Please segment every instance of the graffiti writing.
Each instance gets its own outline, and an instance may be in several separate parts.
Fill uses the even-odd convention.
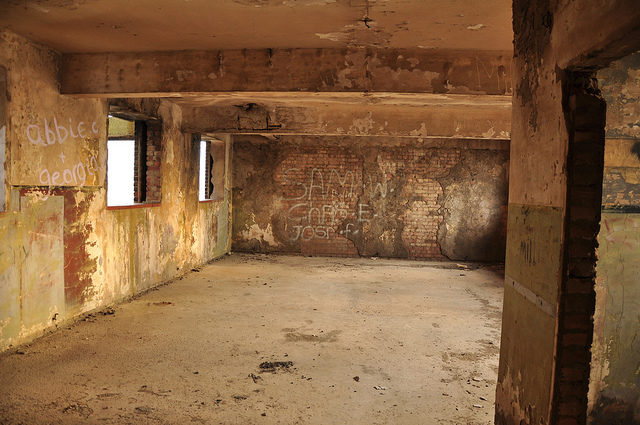
[[[26,129],[26,135],[28,140],[34,145],[47,146],[55,144],[63,144],[69,137],[73,139],[84,139],[92,134],[97,135],[99,131],[95,121],[90,124],[82,121],[78,122],[76,126],[69,117],[69,124],[59,123],[55,116],[50,124],[45,117],[42,126],[35,124],[28,125]]]
[[[351,171],[346,171],[342,177],[340,172],[334,169],[326,170],[324,174],[320,169],[312,168],[308,182],[299,182],[291,179],[289,175],[301,170],[292,168],[285,171],[283,175],[286,184],[291,184],[302,190],[301,194],[297,196],[286,198],[283,200],[299,200],[303,199],[312,200],[314,196],[319,193],[323,200],[330,196],[346,195],[348,197],[353,197],[356,184],[355,174]]]
[[[45,118],[39,123],[28,125],[24,131],[27,139],[31,145],[43,148],[59,145],[63,146],[59,152],[42,158],[47,160],[43,166],[35,171],[40,185],[48,187],[47,195],[42,199],[47,199],[53,187],[60,186],[83,186],[89,183],[95,182],[100,168],[96,155],[91,155],[87,158],[78,157],[77,152],[69,152],[69,150],[85,149],[84,143],[69,145],[69,142],[75,142],[88,141],[88,139],[97,140],[99,129],[96,121],[91,122],[79,121],[75,122],[72,118],[65,120],[54,116],[51,120]]]
[[[357,235],[362,225],[369,222],[376,216],[371,205],[359,201],[364,192],[372,199],[376,197],[386,198],[388,190],[386,181],[376,183],[371,176],[366,180],[369,184],[367,188],[358,172],[350,170],[342,171],[335,169],[323,169],[313,168],[305,173],[299,168],[290,168],[283,172],[284,195],[283,200],[290,204],[286,210],[287,228],[291,230],[290,234],[292,241],[302,240],[307,241],[315,239],[330,239],[340,236],[347,238],[351,235]]]
[[[65,168],[60,171],[56,171],[50,172],[48,168],[43,169],[40,174],[40,183],[45,186],[76,185],[83,186],[86,182],[87,174],[93,176],[97,174],[98,166],[97,159],[92,155],[86,163],[86,164],[81,161],[69,168]]]

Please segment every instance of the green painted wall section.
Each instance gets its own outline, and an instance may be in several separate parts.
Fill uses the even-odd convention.
[[[560,281],[562,244],[560,238],[563,227],[563,210],[556,207],[509,204],[508,229],[505,269],[506,279],[505,286],[499,374],[496,395],[498,423],[509,423],[510,418],[526,418],[528,424],[547,424],[553,374],[556,319],[536,303],[537,295],[555,312],[557,293]]]
[[[510,204],[508,216],[507,255],[505,266],[505,274],[541,297],[548,303],[554,305],[557,300],[561,269],[562,247],[563,216],[562,209],[548,206],[535,206]]]
[[[27,197],[20,197],[20,210],[1,214],[0,219],[0,232],[3,242],[0,252],[0,349],[5,345],[19,341],[44,325],[50,326],[65,316],[65,307],[63,267],[63,197],[52,196],[45,200],[34,199]]]

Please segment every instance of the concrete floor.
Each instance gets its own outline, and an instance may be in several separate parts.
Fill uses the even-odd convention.
[[[469,268],[455,263],[233,255],[128,302],[45,336],[34,343],[0,356],[0,424],[114,424],[118,423],[153,424],[491,424],[497,371],[502,300],[502,270],[492,267]],[[285,362],[270,372],[261,368],[262,362]]]

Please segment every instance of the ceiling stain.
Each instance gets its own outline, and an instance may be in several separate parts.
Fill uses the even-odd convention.
[[[466,29],[471,30],[478,30],[482,29],[486,27],[484,24],[480,23],[481,24],[471,25],[466,27]]]

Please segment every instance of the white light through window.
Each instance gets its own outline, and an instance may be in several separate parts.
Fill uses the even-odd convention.
[[[134,174],[135,140],[108,140],[107,187],[107,206],[111,206],[134,205]]]
[[[206,196],[206,157],[207,151],[206,147],[207,145],[207,141],[200,141],[199,164],[199,200],[202,201],[207,199]]]

